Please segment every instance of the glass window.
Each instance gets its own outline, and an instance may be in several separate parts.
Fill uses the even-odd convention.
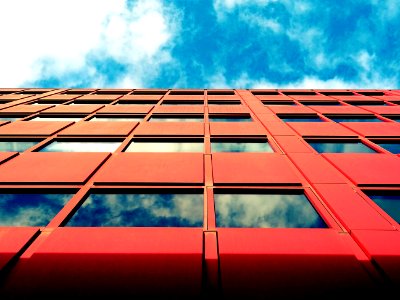
[[[306,142],[308,142],[317,152],[322,153],[375,153],[377,152],[367,146],[361,142],[357,140],[349,141],[351,140],[345,141],[342,140],[338,141],[310,141],[310,140]]]
[[[341,104],[340,102],[334,101],[329,102],[327,101],[301,101],[302,104],[306,106],[340,106]]]
[[[280,115],[279,117],[285,122],[324,122],[323,120],[316,115],[284,115],[286,116]]]
[[[211,146],[212,152],[274,152],[267,140],[259,140],[225,139],[213,139],[211,142]]]
[[[124,152],[203,152],[204,147],[202,140],[193,140],[187,139],[183,140],[165,139],[164,140],[160,139],[156,140],[150,139],[138,139],[132,141],[129,145]]]
[[[158,100],[121,100],[117,102],[117,105],[153,105],[158,103]]]
[[[112,193],[108,194],[100,193],[94,193],[89,195],[82,205],[68,222],[65,226],[81,226],[102,227],[113,226],[152,227],[199,227],[203,226],[203,193],[153,193],[152,191],[149,193]]]
[[[215,200],[216,222],[218,227],[240,227],[263,228],[323,228],[327,227],[325,223],[312,206],[304,194],[283,192],[270,193],[264,192],[256,192],[252,193],[215,193]]]
[[[46,226],[49,222],[63,207],[72,196],[72,194],[68,193],[53,194],[51,193],[20,193],[22,192],[14,193],[8,193],[0,192],[0,226]]]
[[[210,122],[249,122],[253,121],[250,115],[210,115],[209,118]]]
[[[121,142],[119,141],[91,141],[93,142],[85,141],[64,141],[58,140],[60,141],[55,141],[49,144],[40,150],[40,152],[113,152],[120,146]]]
[[[95,121],[114,122],[125,122],[142,121],[144,117],[145,116],[120,116],[94,116],[88,121]]]
[[[292,101],[263,101],[261,102],[265,105],[283,106],[291,106],[296,105],[296,103]]]
[[[345,102],[354,106],[383,106],[388,105],[385,102],[381,101],[347,101]]]
[[[81,117],[60,117],[42,116],[38,116],[28,120],[31,121],[71,121],[76,122],[81,120],[83,118]]]
[[[203,116],[189,115],[179,115],[181,116],[175,115],[153,115],[149,120],[149,121],[154,122],[202,122],[204,121],[204,117]]]
[[[396,190],[392,191],[366,191],[365,193],[380,207],[395,220],[395,221],[399,223],[400,221],[400,191]]]
[[[394,141],[387,140],[385,141],[372,141],[376,144],[390,152],[394,154],[400,154],[400,140]]]
[[[383,121],[373,116],[328,116],[327,114],[327,117],[336,122],[381,122]]]
[[[0,152],[22,152],[35,145],[40,141],[38,140],[24,140],[20,139],[22,140],[0,140]]]
[[[241,105],[241,101],[239,100],[208,100],[208,104],[211,105]]]
[[[25,117],[26,116],[0,116],[0,121],[14,121]]]
[[[398,122],[400,121],[400,116],[398,115],[384,115],[384,117],[385,117]]]
[[[202,101],[190,101],[180,100],[176,101],[170,100],[164,100],[162,103],[162,105],[204,105],[204,102]]]

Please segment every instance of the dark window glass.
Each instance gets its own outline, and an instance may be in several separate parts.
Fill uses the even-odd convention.
[[[241,104],[240,100],[208,100],[208,104],[211,105],[241,105]]]
[[[207,93],[209,95],[234,95],[234,91],[232,90],[208,90]]]
[[[172,95],[204,95],[204,90],[171,90],[169,94]]]
[[[367,191],[366,194],[380,207],[388,214],[397,222],[400,222],[400,191]]]
[[[357,141],[331,141],[333,142],[327,141],[322,142],[320,141],[311,142],[313,141],[307,141],[317,152],[322,153],[375,153],[377,152],[365,145],[361,142]]]
[[[0,193],[0,226],[46,226],[49,222],[63,207],[70,198],[71,198],[72,194],[49,194],[45,193],[41,194],[31,193]]]
[[[194,116],[187,115],[183,116],[163,115],[153,115],[149,120],[149,121],[154,122],[202,122],[204,121],[204,117],[203,116],[199,116],[193,115]]]
[[[352,101],[352,102],[347,101],[345,102],[354,106],[383,106],[388,105],[385,102],[381,101]]]
[[[146,140],[145,139],[141,140],[133,140],[129,145],[124,152],[203,152],[204,147],[202,140],[171,140],[173,139],[157,140],[150,139]]]
[[[383,92],[376,91],[364,92],[359,92],[359,91],[356,93],[361,94],[367,96],[383,96],[386,94]]]
[[[222,193],[216,193],[215,198],[216,221],[218,227],[240,227],[263,228],[324,228],[327,226],[310,203],[304,194],[274,193],[269,194],[257,193],[236,194]]]
[[[328,96],[332,95],[333,96],[354,96],[355,94],[351,92],[341,91],[327,91],[323,92],[319,92],[322,94]]]
[[[307,116],[297,115],[295,116],[278,116],[285,122],[324,122],[322,119],[315,115],[316,116],[309,115]]]
[[[283,106],[291,106],[296,105],[296,103],[292,101],[263,101],[263,104],[266,105]]]
[[[210,122],[251,122],[252,120],[253,119],[249,116],[251,115],[236,115],[238,116],[232,115],[210,115],[209,118]]]
[[[374,143],[379,145],[381,147],[395,154],[400,154],[400,140],[398,141],[374,141]]]
[[[95,121],[114,122],[125,122],[142,121],[144,117],[140,116],[134,116],[130,117],[126,116],[121,117],[117,116],[94,116],[88,121]]]
[[[111,141],[91,141],[93,142],[85,141],[55,141],[40,149],[40,152],[113,152],[120,146],[121,142]]]
[[[228,140],[230,139],[225,140],[221,139],[222,140],[212,140],[211,147],[213,152],[274,152],[267,140]]]
[[[281,95],[276,91],[265,91],[261,90],[257,91],[258,90],[253,90],[252,93],[254,95]]]
[[[117,102],[117,105],[153,105],[158,103],[158,100],[121,100]]]
[[[381,122],[383,121],[373,116],[327,116],[327,117],[336,122]]]
[[[398,122],[400,121],[400,116],[398,115],[384,115],[384,117],[385,117]]]
[[[320,101],[304,101],[306,102],[301,102],[303,105],[308,106],[340,106],[341,104],[340,102],[332,101],[334,102]]]
[[[105,226],[159,227],[199,227],[203,226],[203,194],[182,194],[162,193],[158,194],[154,193],[146,193],[138,194],[91,194],[69,221],[66,226],[87,226],[96,227]]]
[[[0,140],[0,152],[22,152],[38,143],[40,141],[36,140],[17,140],[5,141]]]
[[[283,94],[288,95],[296,95],[301,96],[314,95],[318,95],[314,92],[310,91],[281,91]]]
[[[170,100],[164,100],[162,103],[162,105],[202,105],[203,107],[204,103],[203,101],[189,101],[180,100],[176,101]]]

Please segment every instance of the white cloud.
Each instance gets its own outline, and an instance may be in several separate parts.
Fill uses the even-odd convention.
[[[0,35],[2,42],[0,49],[0,86],[22,86],[27,83],[48,77],[61,77],[66,76],[70,73],[81,74],[74,79],[66,80],[69,86],[79,84],[79,80],[88,79],[93,86],[107,86],[106,74],[102,74],[93,63],[94,59],[101,61],[109,59],[122,64],[126,67],[126,74],[115,80],[125,85],[135,83],[135,87],[143,85],[146,78],[155,75],[160,64],[170,61],[169,49],[178,28],[179,14],[174,8],[168,7],[158,0],[137,0],[129,10],[126,0],[87,0],[83,1],[75,0],[54,1],[50,0],[15,0],[0,2]]]

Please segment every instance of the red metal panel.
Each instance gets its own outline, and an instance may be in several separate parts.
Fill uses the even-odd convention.
[[[308,107],[304,106],[269,106],[269,110],[270,108],[274,113],[287,114],[294,114],[299,113],[297,114],[305,113],[309,113],[307,114],[313,113],[315,112]]]
[[[356,229],[381,230],[395,230],[391,224],[386,220],[374,209],[354,190],[349,185],[343,184],[316,184],[314,187],[324,201],[335,214],[338,219],[344,224],[347,230],[352,231]]]
[[[81,105],[58,105],[47,110],[43,113],[61,113],[59,114],[66,113],[76,113],[78,114],[91,113],[95,111],[104,106],[105,105],[86,104],[88,105],[83,104]]]
[[[204,163],[203,154],[199,153],[118,153],[109,160],[94,177],[94,182],[99,183],[146,183],[150,184],[155,183],[173,183],[190,184],[188,183],[198,184],[204,182]]]
[[[325,157],[341,170],[350,180],[359,185],[389,185],[393,184],[398,185],[400,184],[400,158],[389,154],[380,154],[360,153],[356,154],[344,153],[335,154],[321,154]]]
[[[59,135],[81,135],[88,136],[92,135],[101,136],[125,136],[129,134],[133,129],[133,128],[137,126],[138,122],[101,122],[92,121],[88,122],[80,122],[73,125],[60,132]]]
[[[218,113],[216,114],[225,113],[229,113],[227,114],[234,113],[250,113],[250,111],[246,106],[242,105],[214,105],[210,104],[208,107],[209,114],[210,113]]]
[[[270,133],[275,136],[284,135],[295,135],[296,133],[285,123],[281,121],[276,122],[272,121],[264,121],[262,118],[261,121],[262,123]]]
[[[212,159],[214,183],[219,184],[248,184],[295,185],[300,185],[301,182],[294,172],[290,163],[285,156],[272,153],[212,153]]]
[[[400,115],[400,106],[360,106],[360,108],[366,109],[377,114],[388,114],[386,115],[395,114]],[[400,97],[398,97],[398,100],[400,100]]]
[[[331,97],[346,101],[371,101],[377,100],[371,97],[360,95],[346,96],[332,95]]]
[[[298,167],[302,174],[306,177],[309,182],[314,183],[346,183],[349,181],[339,171],[320,156],[320,155],[312,153],[290,153],[289,156],[293,161],[296,166]]]
[[[137,136],[204,136],[204,123],[200,122],[141,122],[139,126],[135,129],[134,134]]]
[[[121,96],[120,100],[157,100],[157,101],[161,99],[162,95],[126,95],[122,97]]]
[[[358,107],[354,106],[310,106],[310,108],[320,113],[325,114],[370,114],[370,113]]]
[[[381,268],[384,272],[396,285],[400,284],[400,231],[389,231],[355,230],[352,235],[364,250]]]
[[[307,101],[305,100],[314,101],[324,101],[335,100],[331,98],[332,97],[321,95],[291,95],[290,97],[296,100],[301,101]]]
[[[261,100],[272,100],[276,101],[283,100],[291,100],[293,99],[285,95],[257,95],[256,97]]]
[[[146,114],[150,112],[150,111],[153,107],[153,105],[132,105],[126,104],[128,105],[107,105],[103,108],[98,111],[97,113],[118,114],[134,114],[141,113]]]
[[[74,123],[72,122],[60,121],[56,122],[46,121],[40,122],[20,121],[16,121],[0,127],[0,135],[51,135]]]
[[[166,113],[164,114],[172,113],[176,113],[195,114],[203,114],[205,109],[204,106],[198,105],[170,105],[172,106],[160,105],[162,106],[158,106],[154,109],[154,113]]]
[[[54,94],[56,95],[52,95],[41,98],[40,100],[64,100],[66,101],[71,100],[80,96],[82,95],[76,94]]]
[[[14,257],[20,252],[35,235],[38,231],[38,228],[34,227],[0,227],[0,270]]]
[[[236,95],[207,95],[208,100],[222,100],[220,101],[229,100],[236,100],[240,101],[240,97]]]
[[[16,152],[0,152],[0,163],[14,156],[18,155],[18,153]]]
[[[400,124],[393,122],[382,122],[378,123],[364,122],[347,122],[342,124],[346,125],[345,126],[361,135],[368,137],[389,137],[391,136],[396,137],[400,136]]]
[[[109,296],[143,296],[147,297],[171,295],[192,297],[199,296],[201,291],[202,274],[203,233],[202,228],[72,228],[57,228],[39,247],[30,258],[19,265],[8,283],[7,290],[15,296],[30,296],[34,295],[47,296],[54,296],[63,290],[63,297],[67,296],[78,297],[87,296],[88,298]]]
[[[316,136],[349,137],[353,137],[358,135],[341,125],[336,123],[330,122],[320,122],[316,123],[310,122],[288,122],[287,124],[300,134],[300,135],[305,136]]]
[[[106,158],[110,154],[104,153],[65,153],[53,152],[49,153],[35,152],[26,152],[5,163],[0,166],[0,182],[5,183],[81,183],[85,181]]]
[[[218,235],[221,275],[222,284],[224,291],[224,295],[233,297],[249,295],[256,296],[267,296],[274,299],[299,298],[307,298],[311,295],[325,297],[327,290],[338,291],[342,289],[357,290],[367,288],[372,285],[372,281],[362,267],[349,244],[353,242],[348,235],[340,234],[330,229],[233,229],[223,228],[218,230]]]
[[[312,148],[305,143],[305,142],[296,136],[275,136],[275,139],[285,153],[310,153],[312,152]]]
[[[33,113],[41,111],[49,108],[54,106],[56,105],[19,105],[11,107],[1,110],[2,113]]]
[[[210,122],[210,131],[211,135],[216,136],[265,136],[267,133],[260,123],[253,122]]]

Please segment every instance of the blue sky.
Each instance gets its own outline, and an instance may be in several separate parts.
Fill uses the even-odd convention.
[[[35,0],[14,0],[0,2],[0,32],[2,39],[0,50],[0,87],[95,87],[162,88],[280,88],[398,88],[400,81],[400,7],[398,0],[351,0],[343,1],[321,0],[179,0],[173,1],[151,0]]]

